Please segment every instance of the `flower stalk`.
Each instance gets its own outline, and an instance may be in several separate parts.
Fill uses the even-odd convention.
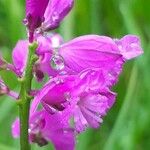
[[[29,116],[30,102],[32,99],[32,98],[29,94],[31,90],[31,88],[33,76],[32,72],[33,66],[37,59],[37,56],[35,55],[35,51],[38,45],[36,42],[33,42],[33,43],[29,45],[28,61],[27,62],[25,71],[24,76],[20,79],[19,80],[21,84],[21,88],[19,96],[19,101],[17,102],[19,106],[19,110],[20,124],[20,149],[23,150],[31,150],[28,138],[28,124]]]

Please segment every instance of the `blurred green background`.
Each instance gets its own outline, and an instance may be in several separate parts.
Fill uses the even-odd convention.
[[[140,36],[144,53],[142,56],[125,64],[124,69],[120,77],[119,82],[113,90],[118,93],[117,99],[115,105],[104,119],[104,122],[99,129],[95,130],[93,129],[89,129],[84,133],[77,137],[77,150],[150,150],[150,74],[150,0],[75,0],[75,6],[73,10],[70,14],[64,21],[59,30],[62,36],[67,40],[85,34],[90,34],[107,35],[112,37],[119,38],[127,34],[135,34]],[[11,62],[11,52],[18,39],[26,37],[25,27],[22,24],[22,20],[24,16],[24,0],[0,0],[0,50],[6,59]],[[19,140],[14,140],[11,136],[11,124],[18,112],[16,104],[7,97],[0,97],[0,150],[19,150]],[[10,87],[15,90],[19,88],[17,80],[13,74],[1,71],[0,74]],[[53,148],[47,146],[39,149],[36,145],[33,145],[33,150],[49,150]]]

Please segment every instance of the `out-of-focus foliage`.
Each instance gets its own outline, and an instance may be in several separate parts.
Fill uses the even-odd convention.
[[[75,0],[75,6],[72,12],[64,21],[59,30],[63,37],[67,40],[71,39],[71,38],[85,34],[93,34],[106,35],[119,38],[126,34],[132,33],[133,34],[139,35],[142,41],[142,45],[144,50],[144,55],[137,59],[129,62],[124,66],[124,70],[121,76],[118,84],[114,89],[118,94],[116,103],[112,109],[104,119],[104,122],[101,126],[101,128],[96,130],[90,129],[81,135],[77,137],[77,150],[150,150],[150,129],[149,131],[150,123],[150,66],[149,68],[150,60],[150,1],[146,0],[145,1],[141,0]],[[24,15],[24,0],[0,0],[0,50],[4,55],[7,60],[11,62],[11,52],[17,40],[26,36],[25,29],[22,24],[22,20]],[[11,136],[11,124],[18,112],[16,104],[7,97],[0,97],[0,150],[13,150],[19,149],[19,140],[14,140]],[[0,74],[11,88],[17,90],[18,88],[17,80],[14,75],[10,73],[8,74],[3,71]],[[48,146],[47,147],[39,148],[34,144],[32,150],[44,150],[53,149]]]

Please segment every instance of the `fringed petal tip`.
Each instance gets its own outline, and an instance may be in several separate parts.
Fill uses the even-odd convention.
[[[89,94],[83,97],[80,97],[80,99],[78,102],[76,108],[75,106],[74,116],[75,128],[78,134],[79,133],[84,132],[87,127],[95,128],[98,128],[103,121],[103,117],[106,116],[106,115],[108,111],[113,105],[115,101],[116,94],[109,91],[105,91],[100,94]]]

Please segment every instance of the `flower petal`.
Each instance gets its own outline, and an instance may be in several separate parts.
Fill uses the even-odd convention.
[[[67,123],[62,122],[63,116],[61,116],[61,114],[57,113],[59,114],[51,115],[45,112],[45,116],[46,124],[43,130],[43,134],[47,137],[48,137],[48,138],[54,145],[56,149],[57,150],[74,150],[75,143],[75,139],[74,130],[71,128],[70,128],[68,123],[66,122]],[[49,132],[50,131],[52,132]]]
[[[22,72],[24,71],[27,59],[28,53],[28,41],[26,40],[19,40],[14,49],[13,48],[12,56],[13,62],[17,70],[21,71]]]
[[[69,90],[72,89],[74,87],[75,83],[74,81],[76,80],[75,77],[71,76],[59,76],[61,77],[56,77],[50,80],[39,92],[36,96],[32,103],[31,108],[31,112],[34,112],[36,109],[39,103],[42,102],[42,103],[45,108],[49,108],[47,107],[48,105],[50,106],[49,109],[55,108],[57,110],[61,110],[64,108],[60,105],[67,101],[67,93],[71,91]],[[53,112],[52,109],[51,111]]]
[[[37,55],[41,56],[40,57],[40,60],[38,65],[36,66],[38,66],[38,70],[42,71],[44,73],[48,74],[50,76],[57,76],[55,75],[59,74],[58,70],[54,69],[51,64],[51,60],[53,56],[53,54],[57,53],[57,50],[56,49],[62,44],[63,40],[61,36],[58,34],[54,33],[52,34],[48,34],[47,38],[46,36],[37,36],[37,40],[39,45],[36,51]]]
[[[73,6],[74,0],[50,0],[47,7],[45,14],[44,13],[45,20],[43,24],[44,31],[45,30],[50,30],[54,29],[58,27],[60,23],[68,13],[71,9]]]
[[[64,58],[65,64],[71,70],[73,70],[75,74],[80,72],[85,69],[90,68],[100,68],[100,69],[108,71],[111,74],[112,78],[112,82],[114,82],[115,83],[118,77],[118,76],[122,70],[122,66],[124,62],[124,59],[123,59],[117,46],[113,40],[111,38],[103,36],[91,35],[87,35],[89,36],[83,36],[76,38],[73,40],[61,46],[61,47],[59,50],[60,55]]]
[[[114,96],[109,96],[113,94],[111,93],[109,91],[104,94],[88,93],[86,93],[82,95],[77,103],[77,105],[74,109],[74,115],[75,127],[78,133],[82,132],[89,126],[93,128],[98,128],[101,123],[103,122],[102,117],[106,115],[107,111],[110,109],[114,102],[115,98]]]
[[[119,40],[115,40],[115,41],[118,46],[120,50],[120,52],[123,56],[124,58],[128,60],[138,56],[142,54],[143,52],[142,48],[141,47],[140,40],[137,36],[133,35],[127,35],[125,36]]]
[[[26,13],[27,25],[31,31],[34,31],[34,29],[38,28],[44,20],[44,15],[47,5],[49,1],[50,0],[26,0]]]
[[[13,122],[12,127],[12,134],[14,138],[18,138],[20,135],[20,129],[19,122],[19,118],[18,118]]]
[[[58,113],[59,114],[51,115],[46,112],[47,111],[42,110],[41,111],[37,111],[31,114],[30,113],[29,124],[29,141],[35,143],[36,143],[41,146],[43,146],[47,144],[47,141],[51,141],[54,145],[56,149],[57,150],[74,150],[75,144],[75,137],[74,130],[69,126],[68,122],[62,122],[62,115]],[[18,138],[20,136],[20,132],[19,119],[16,119],[12,126],[12,134],[14,138]]]

